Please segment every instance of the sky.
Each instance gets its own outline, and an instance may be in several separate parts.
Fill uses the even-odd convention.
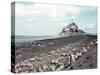
[[[74,5],[60,4],[56,4],[40,3],[30,3],[20,2],[16,2],[15,5],[15,35],[19,35],[32,36],[44,36],[44,35],[48,36],[52,36],[57,35],[61,32],[63,28],[72,22],[75,22],[79,28],[88,33],[92,33],[93,34],[97,33],[97,7],[91,6],[86,6]]]

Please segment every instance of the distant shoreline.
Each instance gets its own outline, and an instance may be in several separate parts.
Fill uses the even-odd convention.
[[[13,41],[16,43],[24,43],[31,42],[44,40],[53,39],[60,38],[73,36],[86,35],[90,35],[97,36],[97,34],[78,34],[80,35],[76,34],[78,35],[74,35],[66,36],[67,35],[63,36],[59,36],[61,35],[55,36],[15,36],[15,39],[14,36],[11,36]]]

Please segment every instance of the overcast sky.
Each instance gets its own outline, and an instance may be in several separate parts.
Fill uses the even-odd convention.
[[[15,5],[15,35],[28,35],[35,36],[40,35],[38,36],[42,35],[40,36],[47,35],[51,36],[54,35],[58,35],[64,27],[65,26],[73,21],[77,24],[79,28],[87,32],[88,33],[97,33],[97,21],[96,23],[97,19],[97,8],[92,6],[85,6],[71,5],[55,4],[47,4],[43,3],[45,4],[37,3],[31,3],[17,2]]]

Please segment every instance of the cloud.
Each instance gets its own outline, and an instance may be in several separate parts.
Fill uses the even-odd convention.
[[[84,30],[89,33],[94,34],[98,33],[97,32],[97,25],[93,24],[87,24],[91,26],[84,29]]]
[[[70,6],[60,5],[56,5],[50,4],[52,5],[48,4],[35,4],[34,7],[36,9],[41,10],[39,11],[43,14],[41,15],[45,15],[49,17],[55,18],[64,17],[65,15],[69,16],[70,15],[79,14],[80,13],[80,9],[76,6]]]
[[[15,8],[16,10],[16,16],[23,16],[21,17],[26,16],[31,16],[37,14],[38,14],[38,15],[42,13],[38,10],[33,10],[31,6],[31,9],[29,5],[19,4],[17,3]]]
[[[80,29],[91,29],[96,28],[97,25],[94,23],[89,23],[79,22],[78,24]]]
[[[36,3],[30,5],[26,5],[23,3],[24,4],[18,3],[16,3],[16,15],[19,16],[29,16],[33,15],[42,16],[47,16],[53,18],[57,18],[67,16],[71,16],[80,14],[81,11],[85,11],[92,10],[96,9],[96,7],[89,7],[87,10],[87,7],[81,8],[81,6],[77,6],[67,5],[62,5],[54,4],[56,5],[52,4],[48,4]]]
[[[38,4],[38,3],[30,5],[20,4],[17,3],[16,6],[16,16],[30,16],[34,15],[41,16],[46,16],[52,18],[56,18],[54,19],[59,18],[66,16],[68,17],[71,16],[79,14],[81,11],[80,7],[76,6],[72,6],[62,5],[46,4]]]
[[[26,21],[30,22],[34,20],[35,20],[34,17],[36,18],[38,15],[38,19],[40,17],[47,17],[53,21],[70,20],[73,18],[73,19],[78,16],[81,12],[86,11],[90,11],[96,9],[96,7],[91,7],[79,6],[65,5],[52,4],[48,4],[36,3],[29,5],[28,3],[27,5],[23,3],[16,3],[16,16],[22,17],[26,17],[33,16],[33,18],[27,18],[29,19]]]

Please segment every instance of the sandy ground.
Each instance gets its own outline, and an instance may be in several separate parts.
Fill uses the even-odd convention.
[[[62,38],[52,39],[37,41],[39,43],[25,44],[25,43],[21,46],[18,48],[16,46],[16,52],[15,50],[16,56],[15,57],[16,65],[12,64],[14,67],[12,69],[13,72],[17,73],[21,73],[25,72],[23,73],[34,72],[40,72],[53,71],[70,70],[75,69],[73,70],[80,69],[89,69],[96,68],[97,66],[97,39],[96,41],[97,37],[96,36],[88,35],[81,35],[83,36],[78,35],[80,36],[66,37]]]

